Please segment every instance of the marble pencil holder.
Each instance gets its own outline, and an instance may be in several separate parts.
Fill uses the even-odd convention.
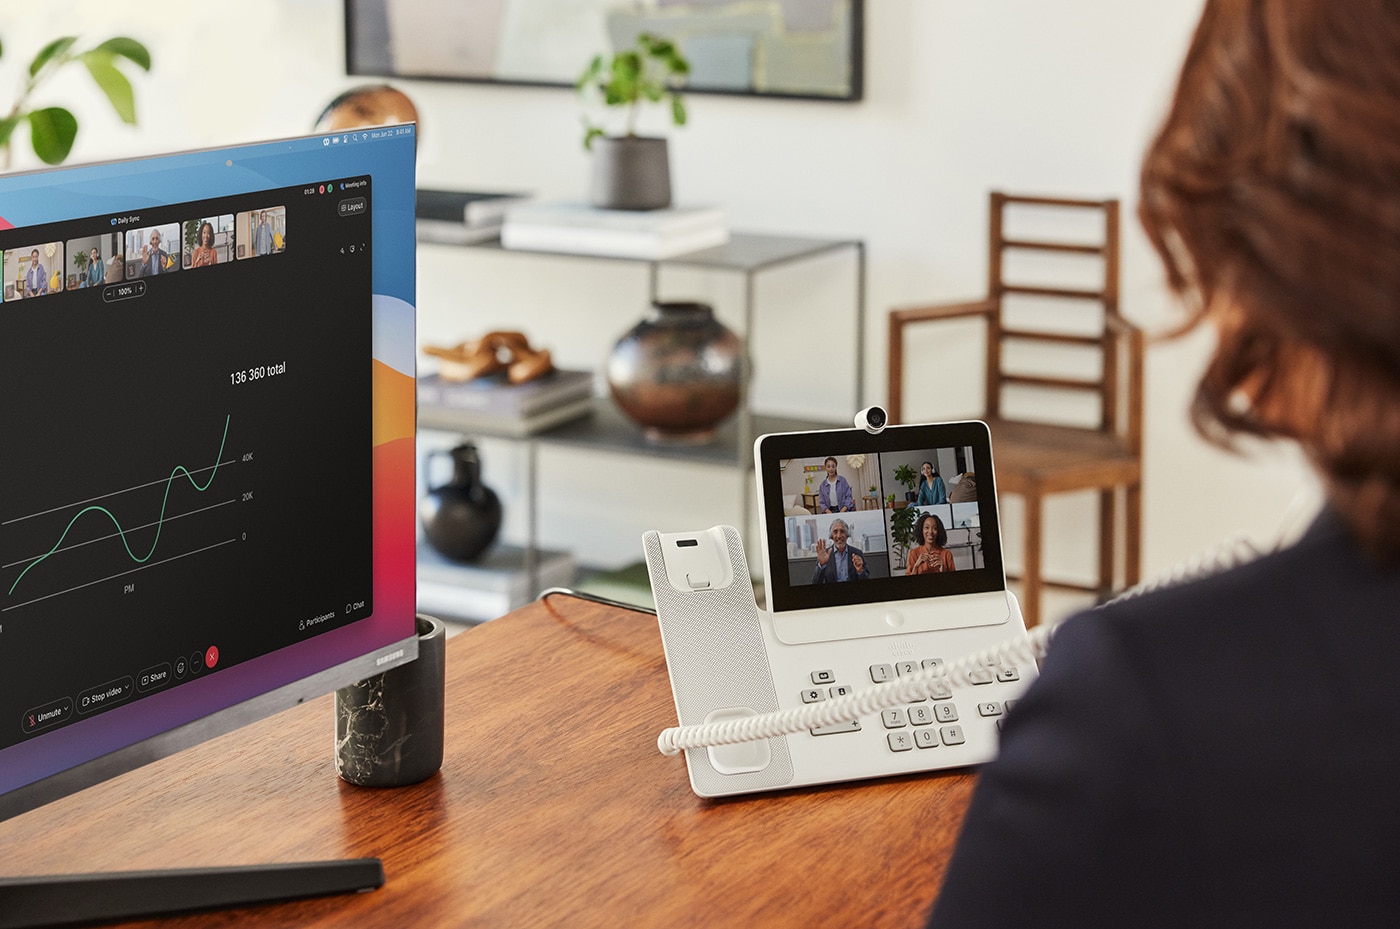
[[[358,786],[387,787],[409,785],[427,779],[442,766],[444,733],[445,627],[439,619],[420,614],[416,618],[419,652],[418,659],[336,691],[335,765],[339,777]]]

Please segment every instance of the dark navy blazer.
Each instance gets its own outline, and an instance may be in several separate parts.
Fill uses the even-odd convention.
[[[999,758],[983,769],[929,926],[938,929],[988,927],[1400,926],[1400,569],[1379,567],[1359,551],[1334,515],[1325,512],[1297,544],[1235,570],[1073,617],[1054,637],[1040,677],[1007,717]]]

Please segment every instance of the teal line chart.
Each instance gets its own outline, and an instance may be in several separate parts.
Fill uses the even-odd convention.
[[[212,485],[222,464],[231,418],[230,414],[225,420],[223,432],[214,465],[210,468],[208,477],[202,485],[195,479],[194,473],[184,465],[176,465],[165,482],[166,486],[159,515],[156,521],[156,531],[149,550],[142,556],[133,551],[127,536],[127,532],[113,513],[104,506],[94,504],[85,506],[72,517],[58,539],[48,551],[32,559],[13,581],[6,593],[6,597],[11,597],[20,583],[31,570],[61,550],[74,525],[88,513],[99,513],[110,519],[129,557],[138,565],[146,565],[156,552],[166,520],[166,515],[171,489],[177,478],[182,474],[196,491],[203,493]],[[133,527],[131,531],[144,527]]]

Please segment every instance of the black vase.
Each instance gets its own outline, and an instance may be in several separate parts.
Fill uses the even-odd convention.
[[[468,442],[447,451],[433,451],[425,458],[425,484],[431,485],[430,473],[433,459],[449,455],[453,462],[452,479],[446,484],[431,488],[419,505],[419,513],[428,542],[445,557],[461,561],[469,561],[479,556],[491,543],[499,531],[502,519],[502,508],[497,494],[480,482],[480,463],[476,447]]]

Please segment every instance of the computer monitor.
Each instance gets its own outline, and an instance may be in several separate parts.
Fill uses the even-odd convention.
[[[0,820],[416,657],[414,583],[415,367],[414,126],[402,125],[0,176],[0,695]]]

